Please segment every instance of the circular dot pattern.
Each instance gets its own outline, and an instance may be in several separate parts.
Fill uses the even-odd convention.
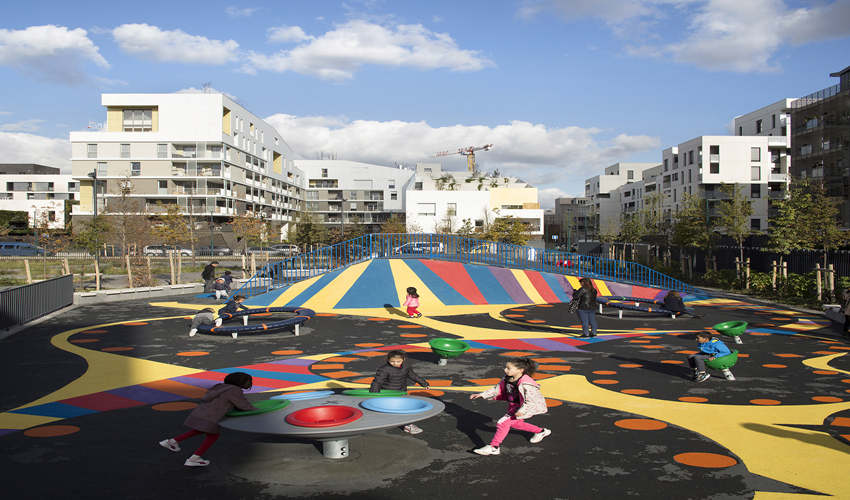
[[[602,385],[610,385],[617,384],[620,382],[619,381],[611,379],[598,379],[591,381],[594,383]]]
[[[171,402],[157,404],[150,407],[154,410],[159,411],[183,411],[187,410],[192,409],[198,406],[197,403],[181,401]]]
[[[667,423],[661,421],[650,419],[622,419],[614,422],[614,425],[621,428],[632,430],[659,430],[667,427]]]
[[[621,392],[626,394],[637,395],[643,395],[648,394],[651,392],[649,390],[641,389],[625,389],[620,391]]]
[[[276,355],[292,355],[301,354],[304,352],[300,350],[278,350],[276,351],[272,351],[271,354]]]
[[[209,352],[203,351],[185,351],[183,352],[178,352],[177,354],[178,356],[191,357],[204,356],[209,355]]]
[[[402,325],[398,325],[399,328],[406,329],[415,329],[422,328],[424,327],[420,325],[410,324],[404,324]]]
[[[624,368],[639,368],[643,366],[643,365],[635,363],[622,363],[624,364],[620,364],[617,366]]]
[[[612,375],[617,373],[616,371],[608,370],[596,370],[598,371],[594,371],[591,373],[598,375]]]
[[[843,399],[841,398],[830,396],[814,396],[816,397],[812,397],[812,400],[819,402],[828,403],[835,403],[843,401]]]
[[[688,402],[692,402],[697,403],[704,402],[708,401],[708,399],[704,397],[692,396],[685,396],[677,398],[679,401]]]
[[[367,348],[374,347],[379,347],[385,345],[381,343],[359,343],[354,345],[357,347]]]
[[[835,375],[839,373],[840,372],[828,370],[816,370],[812,372],[815,374],[824,375]]]
[[[410,338],[414,338],[427,337],[427,335],[425,334],[410,333],[406,333],[404,334],[400,334],[401,337]]]
[[[756,405],[766,405],[764,406],[780,405],[781,403],[780,401],[771,399],[752,399],[749,403]]]
[[[100,342],[100,339],[92,338],[83,338],[81,339],[73,339],[69,341],[72,343],[79,344]]]
[[[686,465],[704,468],[724,468],[732,466],[738,463],[734,458],[724,455],[712,453],[697,452],[679,453],[673,457],[676,462]]]
[[[787,365],[779,364],[763,364],[762,366],[766,368],[772,368],[776,369],[783,368],[787,368]]]
[[[75,433],[80,431],[79,427],[71,425],[46,425],[25,430],[24,435],[31,437],[42,438],[63,436]]]
[[[109,352],[120,352],[129,351],[134,349],[134,347],[124,346],[120,347],[111,347],[103,348],[102,351]]]
[[[548,407],[555,407],[560,406],[564,403],[561,401],[556,399],[546,398],[545,400],[547,408]]]
[[[123,323],[124,325],[133,326],[144,326],[150,324],[146,322],[137,321],[139,322],[127,322]]]

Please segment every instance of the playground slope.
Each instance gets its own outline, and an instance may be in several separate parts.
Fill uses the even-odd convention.
[[[477,306],[554,303],[569,301],[573,290],[579,286],[578,277],[538,271],[425,259],[374,259],[323,274],[249,299],[248,306],[276,306],[305,307],[318,311],[332,311],[399,307],[404,303],[407,287],[415,287],[420,297],[420,307],[424,312],[449,314],[469,312]],[[612,295],[659,299],[666,294],[665,290],[606,280],[593,279],[593,283],[600,295]]]

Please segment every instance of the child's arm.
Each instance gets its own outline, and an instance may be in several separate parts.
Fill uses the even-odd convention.
[[[429,385],[427,380],[415,373],[415,371],[411,368],[409,368],[408,373],[408,378],[412,380],[424,388],[429,390]]]
[[[388,376],[387,371],[379,368],[376,372],[375,377],[374,377],[369,390],[371,392],[380,392],[383,385],[387,380]]]
[[[412,298],[409,294],[406,298],[405,302],[402,305],[405,307],[409,306],[412,300]]]
[[[488,399],[498,399],[500,392],[500,385],[496,383],[496,385],[489,389],[481,393],[473,394],[470,395],[470,399],[477,399],[481,398]]]
[[[546,413],[548,410],[545,399],[542,394],[539,387],[531,384],[520,384],[519,389],[523,396],[523,405],[517,411],[515,415],[517,419],[525,419],[538,414]]]
[[[245,397],[241,390],[235,391],[231,390],[226,392],[228,399],[238,410],[247,411],[257,410],[257,408],[250,402]]]

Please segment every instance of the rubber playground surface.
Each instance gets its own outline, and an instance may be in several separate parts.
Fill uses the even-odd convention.
[[[828,319],[782,308],[704,296],[684,297],[704,318],[675,318],[631,312],[620,319],[612,308],[599,317],[599,337],[584,340],[576,318],[565,310],[574,278],[529,271],[434,261],[376,259],[249,299],[249,306],[304,306],[318,312],[294,337],[289,330],[241,337],[187,336],[189,317],[215,300],[187,295],[156,302],[134,301],[76,308],[0,342],[0,366],[5,384],[0,399],[0,469],[9,498],[427,498],[594,498],[632,497],[797,499],[850,498],[850,359],[850,345]],[[213,462],[206,468],[184,468],[183,461],[200,442],[194,437],[176,455],[156,443],[183,431],[182,422],[207,387],[234,371],[248,371],[255,379],[248,398],[257,401],[288,391],[365,388],[389,349],[404,349],[415,370],[430,381],[431,391],[410,387],[412,394],[437,398],[447,406],[442,414],[419,423],[425,432],[413,436],[394,428],[351,438],[351,457],[339,460],[326,459],[312,441],[227,430],[205,456]],[[531,356],[539,363],[538,379],[550,411],[529,421],[553,432],[539,444],[529,444],[527,434],[511,431],[499,456],[481,457],[470,451],[489,442],[505,403],[467,398],[499,381],[505,361],[514,356]],[[705,383],[692,383],[686,360],[696,349],[695,334],[729,319],[749,322],[742,344],[720,337],[741,354],[731,382],[715,371]],[[472,349],[441,367],[426,342],[437,337],[462,338]],[[664,291],[595,280],[601,294],[655,298]],[[418,287],[424,317],[410,320],[399,310],[406,286]],[[251,322],[274,320],[273,316],[252,317]]]

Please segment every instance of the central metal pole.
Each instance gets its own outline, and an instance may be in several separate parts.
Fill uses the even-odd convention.
[[[349,456],[350,449],[348,439],[340,439],[336,440],[332,440],[322,441],[323,449],[323,456],[332,459],[341,459]]]

